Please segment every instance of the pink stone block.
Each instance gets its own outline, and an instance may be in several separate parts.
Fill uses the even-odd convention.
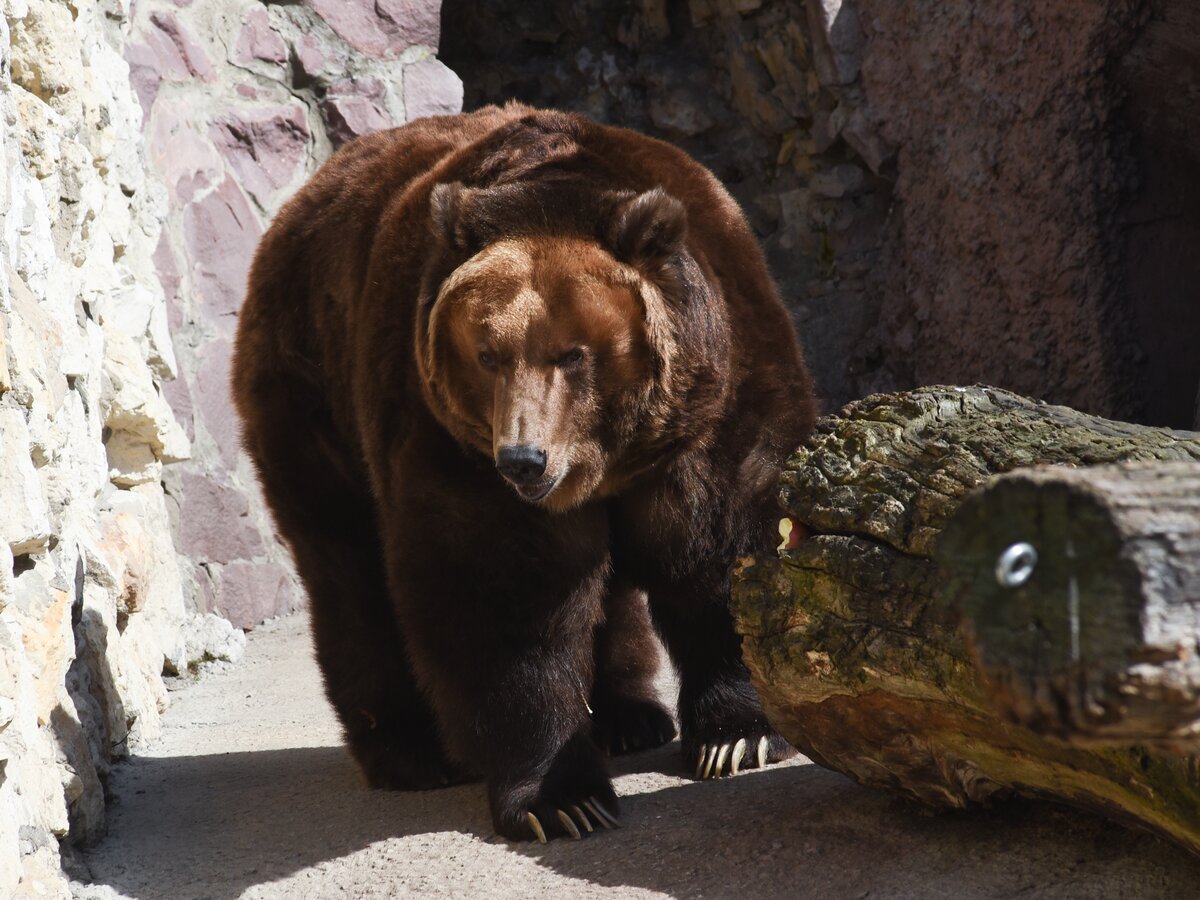
[[[361,135],[392,127],[395,123],[383,108],[384,85],[377,79],[365,78],[354,81],[344,80],[332,84],[321,104],[321,110],[331,142],[337,147]]]
[[[220,118],[209,129],[211,140],[243,187],[265,209],[275,193],[303,176],[310,136],[305,105],[297,102],[290,105],[248,109]]]
[[[262,6],[252,6],[243,19],[243,24],[233,51],[232,57],[235,62],[244,64],[255,60],[278,64],[286,63],[288,56],[287,46],[282,37],[272,29],[266,8]]]
[[[235,560],[251,558],[263,552],[262,536],[249,518],[249,505],[245,493],[215,477],[192,471],[185,471],[181,477],[180,526],[180,540],[183,551],[196,563],[227,563]]]
[[[186,207],[183,214],[183,235],[192,277],[193,298],[207,320],[218,333],[231,335],[236,325],[236,315],[244,295],[247,276],[255,247],[262,232],[260,222],[235,181],[227,176],[217,188]]]
[[[141,54],[141,62],[157,74],[158,78],[182,82],[192,76],[179,48],[167,33],[157,27],[152,27],[144,35],[145,43],[141,46],[145,47],[145,52]]]
[[[319,38],[309,33],[303,33],[295,42],[294,49],[300,68],[307,77],[314,78],[321,74],[331,60],[332,56]]]
[[[169,329],[173,334],[184,325],[184,312],[182,308],[180,293],[181,278],[176,257],[171,245],[168,230],[164,228],[161,233],[152,258],[156,274],[163,289],[167,305],[167,316]]]
[[[130,81],[138,97],[143,116],[143,124],[149,120],[150,111],[157,96],[162,78],[157,54],[147,43],[129,42],[124,49],[124,57],[130,68]]]
[[[147,146],[151,160],[168,191],[169,198],[176,207],[190,202],[195,195],[218,183],[223,178],[222,161],[212,144],[200,134],[185,105],[171,102],[164,96],[153,108],[147,135]]]
[[[197,588],[194,598],[199,613],[216,613],[217,609],[216,602],[216,589],[211,572],[209,567],[201,566],[194,566],[193,573]]]
[[[344,40],[357,51],[381,58],[395,58],[410,46],[421,45],[436,48],[439,39],[440,17],[440,2],[436,0],[305,0],[306,5],[312,9]]]
[[[404,70],[404,98],[406,117],[408,121],[427,116],[455,114],[461,111],[463,98],[463,84],[455,73],[437,59],[425,59],[407,66]]]
[[[155,39],[166,63],[176,69],[182,64],[185,75],[198,77],[207,82],[215,80],[217,75],[203,47],[195,38],[187,27],[180,22],[174,13],[166,12],[154,12],[150,18],[151,23],[176,51],[173,57],[160,37]],[[181,78],[178,74],[173,73],[172,77]]]
[[[224,567],[221,573],[219,589],[215,601],[217,607],[235,626],[251,628],[268,618],[293,611],[300,607],[300,599],[286,570],[277,563],[238,561]]]
[[[217,448],[221,463],[231,469],[235,467],[240,446],[240,425],[232,401],[231,385],[232,345],[228,339],[221,338],[203,344],[197,351],[198,365],[193,377],[194,391],[199,417]]]
[[[189,441],[193,442],[195,437],[193,401],[185,374],[181,375],[175,379],[167,381],[162,384],[162,393],[173,413],[176,420],[184,431]]]

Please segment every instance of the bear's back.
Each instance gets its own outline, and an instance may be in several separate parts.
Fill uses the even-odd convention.
[[[352,307],[365,285],[370,258],[386,211],[417,180],[451,156],[528,111],[512,103],[505,108],[489,107],[470,114],[434,117],[358,138],[333,154],[291,200],[280,209],[257,248],[249,276],[246,299],[239,313],[238,357],[258,371],[271,369],[286,377],[310,378],[325,394],[348,393],[349,368],[344,359],[353,343]],[[415,273],[397,273],[403,280],[413,280]]]

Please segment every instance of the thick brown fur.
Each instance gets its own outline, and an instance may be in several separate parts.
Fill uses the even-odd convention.
[[[768,736],[773,760],[790,752],[766,722],[745,670],[727,607],[729,567],[737,556],[769,545],[775,521],[774,486],[782,461],[811,428],[816,404],[795,336],[741,211],[708,171],[668,144],[576,116],[513,105],[430,119],[354,141],[335,155],[279,214],[258,249],[238,329],[234,393],[265,494],[310,595],[318,660],[351,749],[372,785],[413,789],[483,775],[497,830],[510,837],[529,838],[528,810],[556,831],[555,811],[593,796],[616,808],[602,752],[662,743],[675,733],[651,686],[658,661],[651,616],[680,672],[679,714],[685,763],[693,769],[702,745]],[[546,468],[536,481],[508,483],[496,470],[503,448],[536,447]]]

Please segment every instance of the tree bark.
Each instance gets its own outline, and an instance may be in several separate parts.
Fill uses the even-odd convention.
[[[1055,799],[1159,831],[1200,853],[1200,758],[1133,747],[1078,747],[1007,721],[991,700],[948,603],[933,555],[940,534],[967,494],[997,474],[1032,465],[1098,465],[1130,460],[1200,460],[1200,435],[1114,422],[1031,401],[997,389],[938,387],[859,400],[820,422],[812,439],[791,458],[782,477],[781,504],[808,536],[776,558],[746,558],[735,570],[733,604],[747,662],[773,724],[811,759],[868,785],[883,787],[936,806],[964,807],[1015,794]]]
[[[1084,469],[1039,468],[1003,475],[967,499],[949,522],[937,556],[944,567],[946,600],[962,611],[964,630],[993,705],[1013,722],[1072,741],[1200,749],[1200,463],[1137,463]]]

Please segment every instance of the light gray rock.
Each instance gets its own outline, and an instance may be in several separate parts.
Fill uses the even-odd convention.
[[[0,539],[14,556],[27,554],[44,548],[50,537],[50,526],[47,508],[39,480],[30,457],[30,440],[24,414],[18,409],[0,407],[0,509],[5,511],[0,517]]]
[[[244,655],[246,644],[246,635],[242,630],[234,627],[226,618],[211,613],[189,619],[184,635],[184,655],[188,665],[209,660],[222,660],[233,663],[239,662]]]
[[[154,258],[169,196],[146,161],[142,114],[154,97],[135,91],[135,72],[121,55],[126,7],[116,0],[70,6],[49,0],[7,1],[0,22],[0,45],[10,49],[11,64],[0,68],[0,393],[0,776],[0,896],[67,896],[58,858],[58,840],[93,840],[103,831],[104,813],[101,779],[114,759],[157,738],[168,699],[161,674],[207,656],[237,658],[240,632],[188,610],[160,477],[162,466],[188,456],[188,441],[163,397],[163,385],[179,371]],[[175,78],[202,80],[218,71],[210,52],[189,24],[167,9],[154,25],[148,58],[176,60]],[[177,157],[173,194],[209,189],[207,174],[225,175],[221,155],[201,137],[210,157]]]
[[[863,35],[854,0],[810,0],[805,5],[808,12],[814,57],[814,68],[822,83],[828,85],[849,85],[857,79],[861,66],[861,53],[863,45]]]
[[[114,484],[127,487],[159,480],[162,463],[179,462],[189,457],[188,442],[153,380],[151,372],[133,340],[114,327],[105,332],[104,387],[101,404],[105,428],[110,434],[105,443],[109,464],[109,476]]]

